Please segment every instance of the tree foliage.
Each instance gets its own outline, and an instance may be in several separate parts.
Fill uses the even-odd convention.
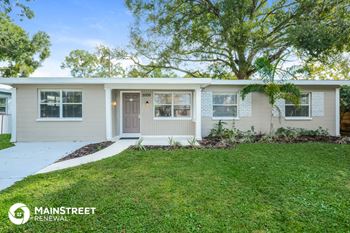
[[[23,20],[23,18],[27,18],[30,19],[34,17],[34,13],[26,4],[32,0],[1,0],[0,3],[0,12],[8,16],[10,14],[14,12],[16,12],[13,14],[17,15],[20,19],[21,20]]]
[[[234,77],[240,79],[247,79],[258,70],[255,65],[257,57],[267,56],[268,62],[273,63],[278,59],[291,51],[305,60],[317,60],[323,62],[330,56],[349,50],[350,24],[350,0],[277,0],[273,1],[263,0],[197,0],[193,1],[183,0],[126,0],[127,5],[135,17],[136,21],[131,33],[131,43],[134,50],[129,57],[140,58],[143,62],[136,60],[137,64],[142,67],[171,69],[183,72],[188,76],[194,77],[207,76],[218,78]]]
[[[283,99],[287,100],[291,102],[297,106],[300,104],[300,100],[301,94],[299,88],[293,84],[289,83],[283,83],[283,79],[279,78],[280,81],[276,81],[280,73],[278,71],[278,63],[275,65],[267,62],[267,58],[263,57],[258,59],[255,66],[260,75],[263,79],[265,83],[263,84],[254,84],[248,85],[243,88],[240,93],[243,100],[250,93],[256,92],[265,94],[268,97],[269,103],[273,109],[276,109],[281,115],[281,109],[276,105],[277,99]],[[271,112],[270,133],[272,133],[273,129],[273,112]]]
[[[346,112],[350,112],[350,86],[342,86],[340,90],[340,105],[341,111],[342,113]]]
[[[306,68],[309,74],[308,77],[309,79],[334,80],[350,80],[350,61],[349,56],[350,55],[346,54],[341,56],[337,56],[332,59],[331,59],[326,63],[315,62],[311,62],[307,64]]]
[[[138,67],[132,63],[132,60],[127,60],[124,53],[119,49],[113,49],[103,45],[99,45],[101,46],[96,47],[95,51],[91,52],[84,50],[79,50],[79,49],[71,51],[69,55],[65,59],[60,68],[66,69],[64,68],[70,69],[73,77],[87,77],[85,78],[94,77],[149,77],[153,78],[164,77],[175,77],[176,75],[172,72],[168,72],[161,69],[154,69]],[[123,65],[123,62],[129,62],[129,65]]]
[[[48,56],[49,56],[50,52],[49,48],[50,46],[49,36],[43,32],[39,32],[31,36],[26,33],[24,29],[14,23],[9,15],[16,9],[20,9],[18,15],[21,19],[26,18],[32,18],[34,14],[25,4],[19,1],[4,0],[0,2],[0,76],[7,77],[13,77],[20,76],[24,77],[28,76],[35,71]]]

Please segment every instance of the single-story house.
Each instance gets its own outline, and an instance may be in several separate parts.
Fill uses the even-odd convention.
[[[210,130],[220,120],[227,121],[227,127],[233,126],[241,130],[249,130],[253,125],[257,132],[268,133],[271,110],[267,97],[259,93],[252,93],[242,100],[239,94],[241,89],[248,84],[263,82],[254,80],[217,80],[205,78],[0,78],[0,84],[12,85],[12,141],[97,141],[110,140],[123,137],[149,137],[192,136],[199,139],[209,134]],[[274,127],[297,127],[309,129],[316,129],[320,127],[328,130],[331,135],[339,135],[339,89],[341,85],[349,84],[349,81],[330,81],[296,80],[291,82],[301,88],[303,94],[300,107],[297,108],[290,103],[281,100],[277,103],[282,111],[282,117],[274,110]]]
[[[0,85],[0,134],[6,134],[11,133],[11,96],[12,90],[11,92],[11,87],[4,85]]]

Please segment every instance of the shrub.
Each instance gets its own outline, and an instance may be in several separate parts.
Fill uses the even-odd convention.
[[[187,140],[187,141],[189,145],[191,148],[195,148],[199,146],[195,137],[192,137]]]
[[[143,144],[143,138],[140,138],[135,144],[135,148],[138,150],[142,151],[146,151],[146,148]]]
[[[168,140],[169,146],[174,149],[177,148],[181,147],[182,146],[180,142],[175,140],[173,137],[169,137]]]
[[[296,138],[300,136],[329,136],[329,134],[328,130],[324,129],[321,127],[315,130],[309,130],[301,128],[297,128],[289,127],[285,128],[281,127],[282,128],[278,128],[275,133],[275,136],[279,137],[292,138]]]
[[[212,129],[211,130],[209,135],[208,136],[209,138],[213,138],[228,139],[236,136],[236,134],[235,130],[226,128],[225,125],[228,123],[221,121],[223,120],[219,120],[219,122],[214,125],[216,126]]]

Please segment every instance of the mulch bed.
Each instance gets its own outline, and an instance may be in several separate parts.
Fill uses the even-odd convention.
[[[271,143],[297,143],[318,142],[326,143],[343,144],[350,144],[350,139],[344,140],[345,138],[333,136],[299,136],[295,138],[291,138],[280,136],[278,137],[273,137],[273,139]],[[208,137],[203,139],[203,140],[199,142],[201,146],[205,147],[218,148],[227,148],[235,146],[235,145],[240,143],[241,142],[229,143],[223,139],[217,138],[208,138]],[[251,139],[251,143],[260,143],[258,142],[265,143],[260,141],[262,139],[263,135],[255,135],[253,139]]]
[[[159,146],[155,145],[146,145],[143,147],[147,150],[157,149],[164,150],[168,150],[181,149],[185,149],[200,148],[200,146],[195,147],[189,146],[175,146],[177,147],[166,145]],[[139,148],[135,146],[131,146],[130,149],[135,150],[139,150]]]
[[[283,144],[315,142],[329,143],[338,144],[350,144],[350,138],[343,137],[329,136],[299,136],[295,138],[290,138],[281,136],[277,137],[273,137],[272,142],[265,142],[261,139],[265,136],[262,134],[257,134],[251,139],[250,143],[279,143]],[[199,145],[194,147],[192,146],[176,146],[178,147],[164,145],[162,146],[144,146],[145,150],[158,149],[163,150],[186,149],[184,148],[191,149],[210,148],[227,149],[232,148],[241,143],[244,143],[238,141],[233,143],[227,142],[229,141],[224,139],[218,138],[211,138],[207,137],[199,141],[198,140]],[[129,149],[135,150],[139,150],[139,147],[133,146]]]
[[[59,162],[72,159],[81,157],[89,155],[101,150],[109,146],[115,142],[109,141],[105,141],[103,142],[90,144],[80,148],[73,152],[55,162]]]

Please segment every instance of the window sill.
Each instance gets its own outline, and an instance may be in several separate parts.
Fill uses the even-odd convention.
[[[285,117],[285,120],[290,121],[309,121],[313,119],[310,117]]]
[[[171,117],[167,118],[163,117],[165,118],[154,117],[156,118],[153,118],[153,120],[167,120],[165,121],[170,120],[174,121],[179,120],[188,120],[186,121],[192,120],[192,117],[188,118],[189,117],[185,118],[177,118]]]
[[[84,120],[81,118],[39,118],[35,120],[38,122],[80,122]]]
[[[212,117],[212,120],[238,120],[241,118],[237,117]]]

